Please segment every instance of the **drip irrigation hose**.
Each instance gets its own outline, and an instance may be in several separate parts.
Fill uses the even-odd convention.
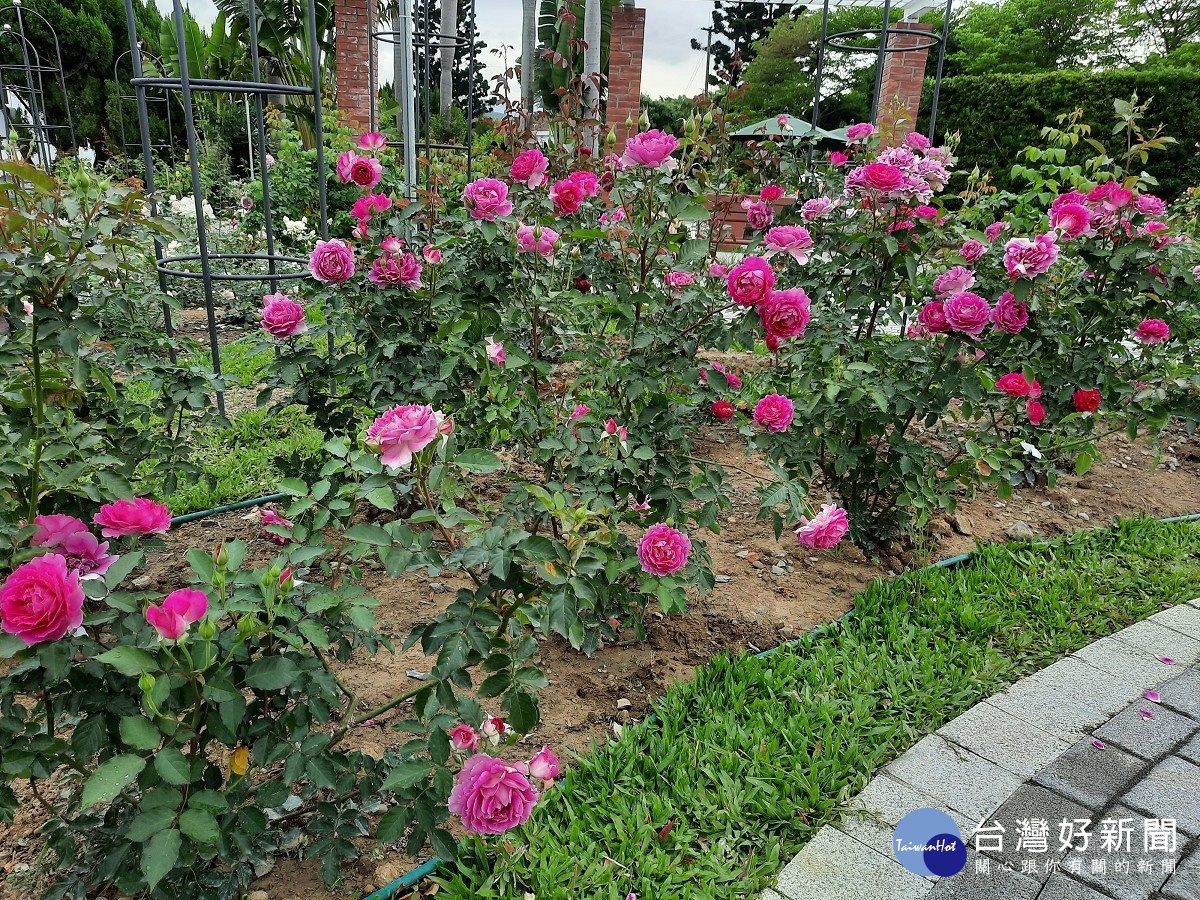
[[[233,503],[213,508],[176,516],[171,519],[171,528],[202,519],[212,515],[244,509],[261,505],[272,502],[281,502],[290,499],[288,494],[276,493]]]

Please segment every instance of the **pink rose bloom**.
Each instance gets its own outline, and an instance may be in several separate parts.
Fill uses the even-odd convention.
[[[784,195],[784,189],[778,185],[768,184],[761,189],[759,196],[761,200],[769,203],[773,203],[781,199]]]
[[[975,239],[966,239],[960,248],[959,255],[969,264],[974,264],[986,253],[987,247],[984,243]]]
[[[373,451],[380,453],[383,464],[394,469],[406,467],[411,464],[412,456],[425,448],[439,436],[440,419],[429,405],[406,404],[394,406],[378,417],[368,429],[366,446]]]
[[[1019,372],[1010,372],[998,379],[995,387],[1008,395],[1014,397],[1029,397],[1033,389],[1032,384],[1024,374]]]
[[[545,781],[551,781],[560,775],[559,759],[556,754],[544,745],[541,750],[530,759],[529,766],[529,772],[532,777]]]
[[[964,290],[953,295],[943,303],[947,322],[952,329],[977,337],[982,333],[989,320],[991,309],[987,301],[978,295]]]
[[[803,220],[810,221],[827,217],[840,205],[840,201],[825,197],[818,197],[806,201],[801,208],[801,216]]]
[[[554,204],[556,213],[559,217],[570,215],[577,211],[585,199],[584,192],[576,182],[568,179],[563,179],[555,183],[550,192],[550,197]]]
[[[506,358],[503,342],[494,342],[493,336],[490,335],[485,338],[485,350],[488,360],[498,366],[504,365]]]
[[[460,723],[449,731],[449,738],[454,748],[458,750],[469,750],[473,751],[478,748],[479,738],[474,729],[468,723]]]
[[[618,206],[609,211],[601,214],[599,218],[600,225],[614,225],[626,220],[626,214],[623,206]]]
[[[52,554],[34,558],[15,569],[0,588],[0,624],[5,632],[18,636],[28,647],[49,640],[57,640],[74,631],[82,624],[84,596],[77,573],[69,571],[66,560],[60,556]]]
[[[677,291],[689,285],[694,284],[695,278],[692,273],[681,271],[671,271],[664,276],[664,282],[669,286]]]
[[[876,134],[876,129],[874,125],[870,123],[857,123],[848,127],[846,134],[848,143],[853,143],[865,140]]]
[[[766,259],[756,256],[749,256],[729,271],[727,278],[727,291],[732,300],[740,306],[755,306],[769,297],[775,286],[775,275]]]
[[[1135,336],[1145,344],[1150,345],[1162,343],[1168,340],[1170,336],[1170,329],[1167,323],[1161,319],[1147,318],[1140,323],[1135,331]]]
[[[847,154],[840,151],[831,151],[829,154],[829,161],[832,166],[839,168],[843,166],[849,161],[849,157]]]
[[[130,500],[124,499],[111,502],[102,506],[93,519],[93,523],[101,527],[101,534],[105,537],[118,537],[129,535],[166,534],[171,524],[171,515],[167,506],[147,498],[137,498]]]
[[[30,540],[30,545],[36,547],[54,547],[62,545],[72,534],[88,531],[88,526],[81,520],[73,516],[62,514],[38,515],[33,522],[39,529]]]
[[[819,512],[811,520],[804,516],[800,518],[800,526],[795,533],[799,544],[809,549],[829,549],[837,545],[849,531],[848,517],[845,511],[833,504],[823,504]]]
[[[387,143],[385,135],[376,131],[363,133],[358,140],[358,149],[370,152],[375,152],[384,149]]]
[[[1023,238],[1012,238],[1005,245],[1004,264],[1009,277],[1015,279],[1021,277],[1033,278],[1048,271],[1058,258],[1058,248],[1054,234],[1048,233],[1036,236],[1033,240]]]
[[[996,329],[1013,334],[1019,334],[1028,323],[1029,317],[1027,303],[1016,301],[1012,293],[1006,291],[999,298],[990,315],[990,321]]]
[[[653,169],[663,166],[678,146],[678,139],[673,135],[654,129],[632,136],[627,140],[623,154],[619,159],[624,166],[642,166]]]
[[[950,326],[946,316],[944,302],[935,300],[926,303],[918,313],[918,321],[927,334],[938,334],[950,331]]]
[[[582,403],[580,403],[575,405],[567,421],[573,421],[587,415],[590,411],[590,407]]]
[[[1026,412],[1030,422],[1035,426],[1041,425],[1045,416],[1045,410],[1043,405],[1037,400],[1030,399],[1026,403]]]
[[[1193,268],[1192,273],[1193,277],[1198,281],[1200,281],[1200,265],[1198,265]]]
[[[531,149],[522,152],[515,157],[510,168],[510,177],[516,182],[522,183],[531,188],[538,188],[548,180],[546,174],[550,162],[539,149]]]
[[[712,361],[708,361],[708,366],[719,372],[725,376],[727,384],[731,389],[736,390],[740,389],[743,383],[739,376],[718,362]],[[699,377],[702,383],[708,384],[708,368],[703,366],[699,368]]]
[[[320,282],[332,284],[345,282],[353,276],[355,271],[355,263],[353,251],[341,240],[335,239],[327,241],[318,240],[309,260],[309,269],[314,278]]]
[[[203,591],[188,589],[181,589],[173,592],[163,600],[161,607],[151,604],[145,612],[146,621],[158,632],[160,638],[164,640],[179,640],[191,624],[203,618],[207,612],[209,603],[207,595]]]
[[[525,823],[538,799],[538,792],[529,782],[521,767],[482,753],[471,756],[464,762],[448,801],[448,811],[460,816],[464,830],[470,833],[487,834],[499,834]]]
[[[1109,212],[1115,212],[1128,206],[1132,203],[1134,198],[1133,191],[1125,188],[1115,181],[1109,181],[1100,184],[1087,194],[1087,201]]]
[[[1134,208],[1139,212],[1148,216],[1158,217],[1164,215],[1166,211],[1166,203],[1160,198],[1151,194],[1140,194],[1134,201]]]
[[[359,219],[357,222],[355,227],[352,232],[352,237],[356,239],[366,239],[369,235],[369,219]]]
[[[847,189],[866,189],[885,193],[897,190],[904,184],[904,174],[899,168],[885,163],[870,163],[851,172],[847,177]]]
[[[707,274],[711,277],[720,278],[727,278],[729,271],[729,266],[714,262],[709,265]],[[1200,278],[1200,274],[1195,277]]]
[[[777,226],[769,230],[765,236],[764,243],[768,251],[768,256],[778,253],[786,253],[794,259],[798,264],[805,264],[810,256],[808,252],[812,247],[814,242],[807,229],[801,226]]]
[[[904,144],[910,149],[923,152],[931,146],[930,140],[924,135],[917,132],[911,132],[904,137]]]
[[[368,220],[375,214],[386,211],[391,208],[393,204],[391,198],[385,194],[366,194],[358,199],[352,206],[351,215],[359,220]]]
[[[70,534],[62,544],[54,548],[52,552],[64,558],[70,571],[77,574],[82,578],[88,575],[103,575],[119,557],[107,554],[109,543],[101,542],[88,531]]]
[[[295,542],[290,533],[295,523],[271,509],[265,509],[260,512],[261,523],[265,526],[272,526],[286,529],[290,534],[285,535],[270,531],[266,531],[264,535],[268,540],[280,545],[287,545]]]
[[[916,218],[923,219],[937,219],[941,212],[935,207],[927,205],[919,205],[913,210],[913,214]]]
[[[985,228],[985,237],[988,243],[994,243],[1001,233],[1008,227],[1006,222],[1000,221],[993,223]]]
[[[938,299],[945,300],[947,296],[965,291],[974,285],[975,279],[974,274],[971,270],[961,266],[955,266],[937,277],[934,282],[934,290]]]
[[[425,244],[422,250],[422,255],[428,265],[440,265],[443,261],[443,255],[440,249],[431,244]]]
[[[1073,191],[1057,196],[1051,204],[1051,212],[1052,214],[1061,207],[1068,204],[1084,204],[1088,201],[1086,195],[1076,191]]]
[[[304,309],[301,305],[284,294],[277,293],[264,296],[264,305],[261,313],[262,329],[277,339],[287,339],[308,332]]]
[[[1051,210],[1050,219],[1051,227],[1057,231],[1061,237],[1070,240],[1087,234],[1091,226],[1091,214],[1087,207],[1077,203],[1067,203]]]
[[[517,232],[517,242],[518,252],[523,253],[535,252],[540,256],[548,259],[553,257],[560,235],[555,230],[542,226],[535,226],[521,225]]]
[[[358,155],[352,151],[346,150],[337,157],[335,168],[338,179],[343,183],[351,183],[351,172],[354,162],[358,159]]]
[[[597,197],[600,191],[597,175],[587,170],[579,170],[570,174],[567,180],[573,183],[581,190],[585,197]]]
[[[507,732],[509,727],[501,717],[493,716],[487,716],[484,720],[481,726],[481,733],[490,740],[493,745],[497,745]]]
[[[785,114],[778,115],[776,120],[779,127],[786,130],[791,131],[792,129],[789,123],[789,116]]]
[[[513,208],[508,198],[508,186],[500,180],[491,178],[482,178],[468,184],[463,193],[464,204],[473,218],[494,222],[495,218],[510,215]]]
[[[407,251],[397,258],[387,253],[375,260],[367,276],[375,284],[401,285],[415,291],[422,287],[421,276],[423,269],[413,252]]]
[[[380,248],[386,254],[399,254],[403,249],[403,241],[395,235],[389,235],[381,241]]]
[[[780,394],[770,394],[763,397],[755,406],[752,416],[755,423],[771,432],[783,432],[790,426],[794,417],[794,405],[790,399]]]
[[[762,231],[769,227],[774,220],[774,210],[771,205],[763,201],[750,198],[744,198],[740,206],[746,211],[747,223],[755,230]]]
[[[757,307],[759,314],[766,331],[780,341],[803,336],[811,315],[809,298],[804,290],[800,288],[775,291]]]
[[[684,568],[687,563],[691,547],[691,541],[685,533],[662,523],[651,525],[639,543],[637,553],[643,570],[650,574],[660,576],[673,574]]]
[[[382,177],[382,163],[376,158],[356,156],[350,168],[350,180],[364,190],[373,190],[378,184]]]

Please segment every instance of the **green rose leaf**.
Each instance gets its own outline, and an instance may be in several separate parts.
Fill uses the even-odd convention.
[[[134,781],[146,765],[146,760],[141,757],[130,754],[122,754],[103,762],[89,778],[83,789],[81,803],[84,808],[111,802],[126,787]]]

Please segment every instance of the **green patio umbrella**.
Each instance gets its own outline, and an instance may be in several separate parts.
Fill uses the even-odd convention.
[[[830,141],[844,144],[846,140],[846,128],[832,129],[815,128],[808,122],[798,117],[788,116],[786,120],[786,127],[780,124],[778,116],[764,119],[733,132],[730,137],[742,140],[760,140],[772,137],[794,140],[814,138],[819,142]]]

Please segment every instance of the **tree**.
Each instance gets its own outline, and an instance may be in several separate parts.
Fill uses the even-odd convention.
[[[1113,0],[1007,0],[998,6],[981,3],[970,5],[953,23],[947,52],[946,75],[984,75],[1006,73],[1020,74],[1082,67],[1111,60],[1120,43],[1113,25]]]
[[[1134,52],[1156,51],[1168,56],[1187,43],[1200,39],[1200,0],[1120,0],[1116,13],[1116,19],[1127,44],[1134,48]]]
[[[806,4],[800,0],[784,0],[780,2],[739,2],[735,0],[714,0],[714,10],[712,14],[712,65],[709,80],[709,86],[724,84],[735,86],[741,83],[743,70],[756,56],[756,44],[768,35],[779,18],[785,15],[800,15],[806,11]],[[706,51],[706,44],[692,38],[691,45],[694,50]]]
[[[696,101],[693,97],[682,96],[667,98],[653,98],[642,94],[640,104],[641,109],[646,115],[652,128],[682,136],[682,124],[696,109]]]

